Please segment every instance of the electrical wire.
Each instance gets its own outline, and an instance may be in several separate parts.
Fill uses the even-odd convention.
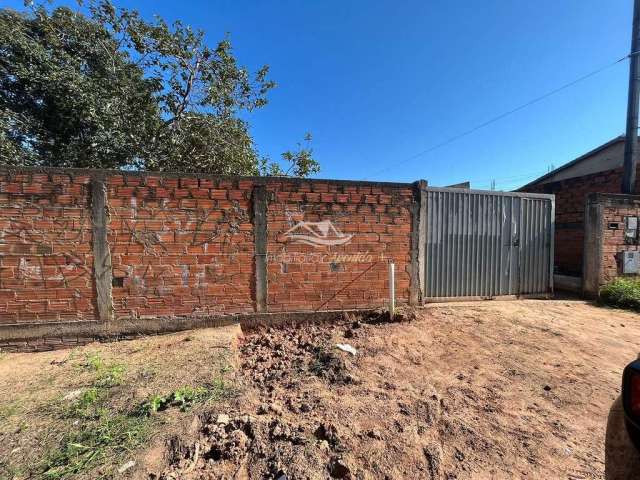
[[[451,137],[445,141],[441,142],[411,156],[373,173],[367,178],[370,179],[408,162],[413,160],[433,151],[448,145],[481,129],[502,119],[524,109],[549,97],[575,85],[612,67],[635,55],[640,54],[640,52],[633,52],[615,61],[590,72],[574,80],[552,90],[525,103],[508,111],[498,115],[476,126]]]

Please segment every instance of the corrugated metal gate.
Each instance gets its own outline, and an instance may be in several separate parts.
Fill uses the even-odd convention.
[[[428,187],[427,192],[427,203],[425,265],[425,301],[435,301],[458,297],[477,297],[488,298],[507,295],[538,295],[551,293],[553,289],[554,199],[552,195],[529,194]]]

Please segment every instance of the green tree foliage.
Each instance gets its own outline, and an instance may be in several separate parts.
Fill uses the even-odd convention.
[[[206,45],[203,33],[179,22],[169,25],[160,18],[148,22],[135,11],[116,7],[108,0],[91,0],[76,10],[61,6],[51,9],[43,5],[31,5],[25,13],[0,8],[0,159],[4,164],[205,172],[223,174],[308,176],[319,171],[319,165],[313,157],[309,134],[296,149],[282,154],[283,167],[258,153],[243,115],[265,106],[268,93],[276,84],[268,78],[268,67],[264,66],[253,74],[237,64],[228,38],[220,41],[214,49]]]

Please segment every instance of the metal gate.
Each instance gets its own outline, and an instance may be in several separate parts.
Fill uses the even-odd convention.
[[[446,300],[455,297],[471,297],[490,298],[509,295],[548,295],[553,291],[554,195],[544,195],[428,187],[427,191],[426,236],[424,288],[426,301]]]

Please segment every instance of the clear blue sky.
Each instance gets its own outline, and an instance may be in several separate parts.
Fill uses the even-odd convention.
[[[533,2],[506,0],[473,1],[419,0],[226,1],[115,0],[118,5],[137,8],[145,17],[156,13],[168,20],[179,19],[205,30],[212,45],[229,32],[239,62],[254,70],[263,64],[271,65],[271,77],[279,83],[267,107],[250,116],[253,134],[261,152],[275,159],[310,130],[316,157],[323,167],[319,177],[411,181],[422,178],[437,186],[471,179],[473,187],[488,188],[494,178],[498,189],[512,189],[545,172],[551,164],[558,166],[624,132],[628,70],[626,61],[577,85],[438,150],[399,165],[403,161],[440,142],[624,56],[629,50],[632,0],[537,0]],[[8,0],[9,7],[22,8],[22,0]],[[374,172],[389,167],[384,173],[373,177]]]

